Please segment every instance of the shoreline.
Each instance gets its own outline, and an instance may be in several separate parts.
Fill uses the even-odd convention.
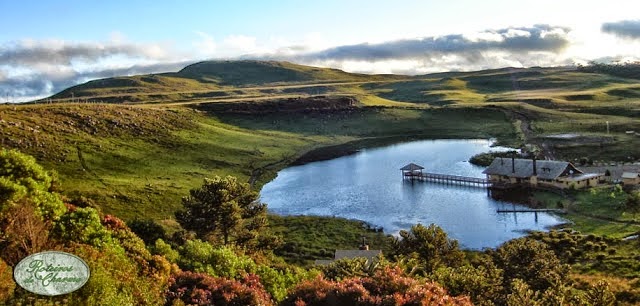
[[[293,156],[273,162],[258,168],[253,169],[248,182],[254,188],[265,174],[268,179],[259,185],[261,191],[264,184],[268,183],[276,177],[278,172],[288,167],[295,166],[299,166],[314,162],[329,160],[355,154],[365,149],[370,149],[407,142],[425,140],[465,139],[468,140],[472,139],[495,140],[493,145],[500,146],[501,140],[493,137],[489,138],[461,136],[455,137],[438,138],[431,134],[412,134],[408,135],[393,135],[366,137],[338,144],[328,145],[324,145],[304,151],[296,152]]]

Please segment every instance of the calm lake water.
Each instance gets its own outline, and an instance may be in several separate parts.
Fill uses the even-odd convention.
[[[536,219],[533,213],[501,214],[496,213],[497,209],[523,208],[516,204],[494,200],[487,196],[486,189],[424,182],[411,182],[402,180],[400,168],[411,162],[421,165],[429,172],[476,177],[484,177],[483,168],[468,163],[468,159],[475,154],[498,149],[490,147],[491,142],[487,140],[426,140],[398,144],[380,148],[367,149],[353,155],[287,168],[279,172],[276,179],[265,185],[261,192],[261,198],[272,213],[284,215],[309,215],[332,216],[363,220],[375,226],[382,226],[385,233],[395,234],[418,223],[425,225],[435,223],[444,229],[450,237],[458,240],[463,247],[473,249],[495,247],[508,240],[523,236],[527,230],[544,230],[550,226],[563,223],[563,219],[550,214],[538,213]]]

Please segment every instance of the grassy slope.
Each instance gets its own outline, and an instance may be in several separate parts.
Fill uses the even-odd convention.
[[[174,73],[97,80],[65,90],[57,97],[83,96],[90,100],[109,97],[118,103],[128,99],[143,102],[162,102],[166,104],[136,106],[88,105],[36,106],[0,109],[3,146],[19,148],[38,157],[42,162],[60,171],[65,189],[70,195],[81,194],[93,198],[106,210],[127,218],[140,215],[166,219],[179,204],[179,199],[188,189],[199,185],[205,176],[233,174],[247,180],[255,169],[265,167],[258,186],[303,152],[316,148],[371,137],[418,135],[422,137],[438,138],[498,136],[513,143],[517,141],[519,124],[508,124],[500,111],[517,112],[530,119],[534,138],[556,133],[578,132],[593,137],[606,137],[606,146],[596,143],[550,142],[559,158],[570,159],[584,156],[602,160],[623,160],[630,156],[636,159],[640,138],[625,134],[626,130],[639,130],[640,88],[637,81],[561,68],[501,69],[474,72],[446,73],[413,77],[356,75],[335,70],[303,66],[287,63],[244,61],[240,62],[203,62]],[[199,101],[222,98],[250,99],[257,96],[289,95],[348,94],[356,97],[364,107],[341,114],[306,114],[236,115],[206,114],[165,102]],[[610,122],[610,135],[606,135],[604,121]],[[497,109],[486,109],[489,104]],[[337,81],[343,84],[327,84]]]
[[[190,65],[177,72],[101,79],[71,87],[51,97],[55,101],[88,101],[117,103],[128,102],[175,102],[200,100],[221,99],[233,97],[253,97],[278,94],[323,94],[335,91],[332,86],[306,86],[311,83],[316,84],[340,82],[376,81],[403,79],[407,77],[388,75],[367,75],[347,73],[340,70],[334,69],[305,66],[284,62],[262,61],[207,61]]]
[[[270,223],[274,232],[288,238],[280,249],[276,250],[276,254],[282,256],[292,262],[299,264],[311,264],[316,259],[333,259],[335,249],[357,249],[364,236],[366,241],[372,250],[380,250],[387,251],[389,238],[363,222],[355,220],[347,220],[342,218],[309,216],[283,217],[274,215],[270,217]]]
[[[592,137],[607,137],[606,145],[602,145],[597,141],[577,143],[573,141],[559,141],[549,142],[559,159],[574,159],[580,157],[588,157],[595,160],[606,160],[629,161],[640,160],[640,154],[636,148],[640,146],[640,137],[624,134],[629,130],[640,131],[640,87],[636,80],[627,79],[601,74],[575,72],[573,69],[559,68],[534,68],[530,69],[501,69],[476,72],[464,72],[422,76],[416,80],[400,82],[364,84],[360,86],[379,98],[407,102],[419,105],[438,106],[493,105],[523,114],[530,119],[534,137],[544,137],[548,135],[560,133],[579,133]],[[606,135],[606,124],[608,120],[611,134]]]
[[[508,138],[512,130],[504,115],[498,111],[436,110],[371,108],[360,108],[353,112],[340,115],[324,114],[295,116],[229,115],[212,116],[184,107],[171,108],[125,107],[113,105],[66,105],[62,106],[29,106],[0,108],[3,143],[5,147],[15,147],[35,156],[44,164],[59,171],[62,181],[62,188],[69,196],[80,195],[94,199],[105,211],[128,219],[138,216],[166,219],[180,204],[180,197],[186,195],[189,189],[200,185],[205,176],[233,174],[246,181],[255,169],[270,165],[258,182],[258,186],[303,152],[317,147],[370,137],[408,135],[412,134],[427,137],[482,137],[497,136]],[[449,125],[452,120],[461,120],[465,124]]]

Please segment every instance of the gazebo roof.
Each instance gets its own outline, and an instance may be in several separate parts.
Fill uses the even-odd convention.
[[[425,169],[425,168],[419,165],[412,163],[409,164],[401,168],[400,170],[405,171],[410,171],[421,170]]]

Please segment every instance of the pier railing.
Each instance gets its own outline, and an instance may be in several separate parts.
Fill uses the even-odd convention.
[[[428,181],[447,184],[454,184],[475,186],[482,187],[490,187],[491,183],[487,179],[483,178],[470,177],[453,175],[432,173],[404,173],[404,178],[409,180],[413,180]]]

